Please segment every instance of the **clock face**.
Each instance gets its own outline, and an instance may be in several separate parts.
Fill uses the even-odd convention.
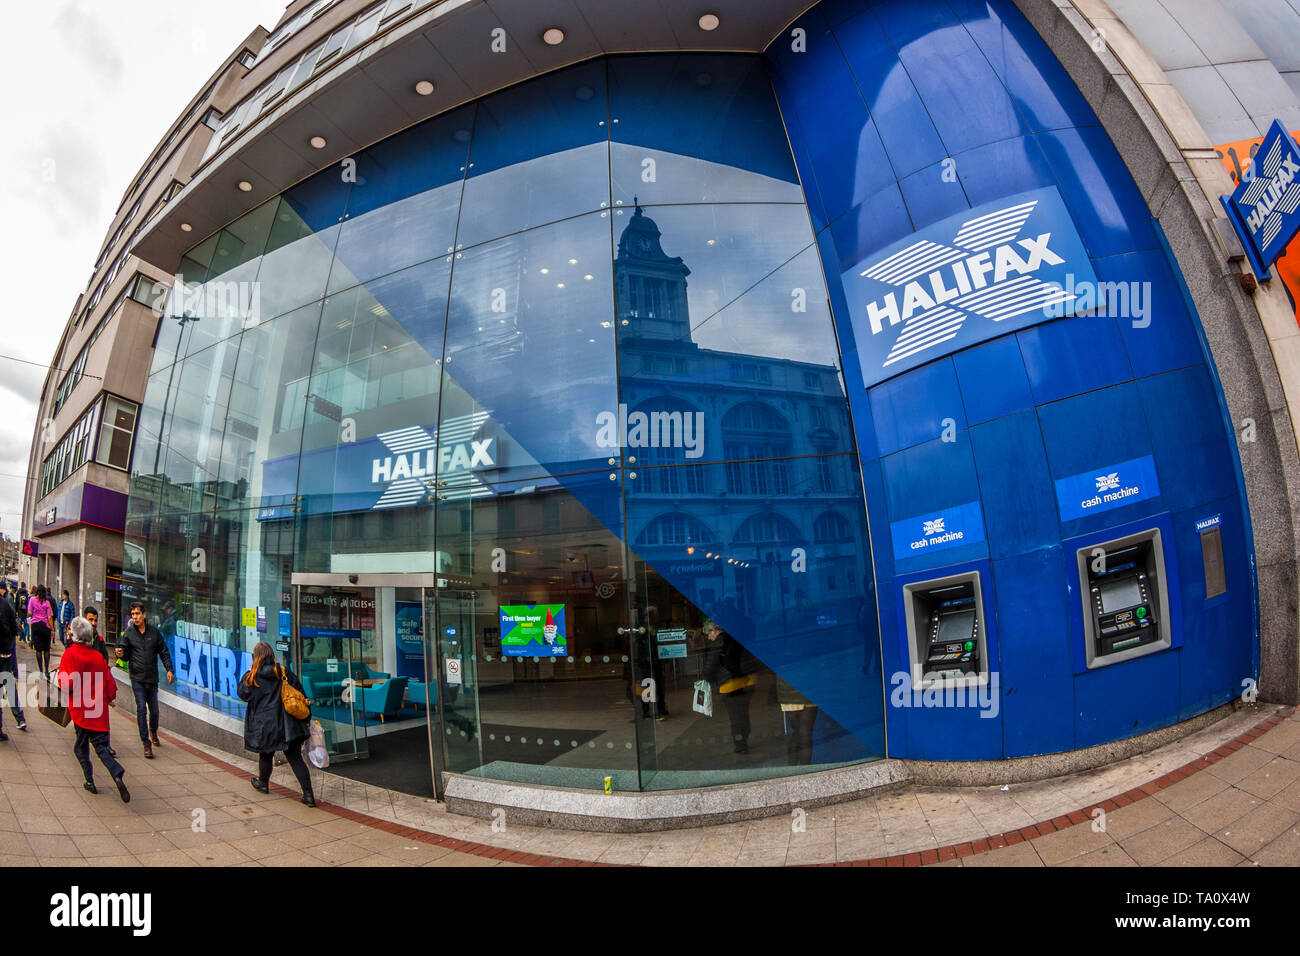
[[[639,247],[643,252],[647,252],[651,250],[653,246],[652,240],[648,238],[641,238],[639,241]]]

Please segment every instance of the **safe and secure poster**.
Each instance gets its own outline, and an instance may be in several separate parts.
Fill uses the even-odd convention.
[[[540,605],[504,605],[500,607],[501,637],[501,656],[559,657],[568,655],[565,615],[565,604],[544,604]]]

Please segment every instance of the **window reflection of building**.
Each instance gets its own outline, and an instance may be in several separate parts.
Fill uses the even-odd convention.
[[[642,469],[628,487],[627,512],[630,544],[638,555],[709,615],[719,611],[705,602],[708,595],[734,594],[744,615],[780,621],[781,633],[817,627],[817,619],[853,620],[857,572],[867,544],[841,514],[862,509],[855,483],[838,478],[848,459],[825,453],[842,445],[845,403],[835,367],[703,348],[693,342],[687,288],[692,269],[679,257],[670,256],[663,246],[671,246],[648,211],[638,204],[619,238],[615,264],[622,396],[633,411],[687,414],[709,408],[708,420],[720,422],[720,436],[705,434],[703,456],[692,459],[681,447],[632,449]],[[802,574],[792,571],[792,548],[817,548],[817,573]],[[744,321],[744,295],[731,308],[741,310],[731,321]],[[801,621],[789,613],[794,607],[808,612]],[[714,567],[695,568],[696,561],[713,561]]]

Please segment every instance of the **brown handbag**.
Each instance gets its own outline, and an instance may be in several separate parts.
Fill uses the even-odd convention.
[[[304,720],[310,717],[311,712],[309,704],[304,694],[287,682],[283,667],[277,667],[281,681],[281,699],[285,712],[296,719]]]

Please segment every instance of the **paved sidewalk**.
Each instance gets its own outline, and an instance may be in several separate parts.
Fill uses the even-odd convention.
[[[98,796],[84,792],[80,769],[71,753],[72,734],[29,709],[29,732],[18,732],[6,711],[7,743],[0,743],[0,865],[600,865],[1052,865],[1300,865],[1300,716],[1286,708],[1255,704],[1167,747],[1089,773],[1003,788],[914,788],[808,811],[799,830],[790,816],[663,833],[607,834],[562,831],[485,821],[449,814],[438,804],[313,770],[318,809],[303,807],[288,767],[276,768],[271,796],[256,793],[247,782],[254,763],[164,732],[156,760],[143,759],[133,719],[116,709],[112,715],[113,738],[134,799],[124,805],[97,762]],[[1093,830],[1096,807],[1104,809],[1104,829]]]

